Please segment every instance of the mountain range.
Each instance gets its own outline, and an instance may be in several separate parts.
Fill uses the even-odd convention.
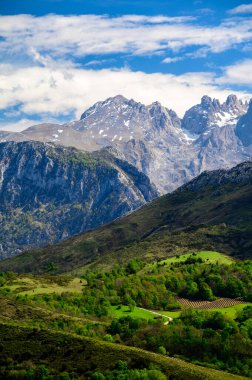
[[[133,211],[159,195],[173,191],[204,171],[232,167],[241,162],[251,159],[252,149],[252,103],[242,102],[234,95],[229,95],[224,103],[206,96],[201,99],[201,103],[188,110],[181,120],[174,111],[155,102],[147,106],[119,95],[95,104],[81,115],[80,120],[61,125],[55,124],[42,124],[31,127],[19,133],[0,132],[0,224],[1,232],[0,259],[15,255],[27,249],[58,242],[75,235],[100,226]]]
[[[72,146],[85,151],[95,151],[108,146],[114,147],[119,158],[125,160],[147,175],[158,190],[162,194],[172,191],[198,175],[205,170],[212,170],[222,168],[230,168],[243,161],[251,159],[252,149],[252,102],[243,102],[234,95],[229,95],[224,103],[220,103],[217,99],[212,99],[208,96],[202,96],[201,103],[187,110],[181,120],[174,111],[162,106],[158,101],[146,106],[133,100],[129,100],[120,95],[96,103],[82,114],[80,120],[66,123],[62,125],[54,124],[41,124],[33,126],[19,133],[0,132],[0,141],[21,141],[34,140],[44,142],[51,142],[65,146]]]

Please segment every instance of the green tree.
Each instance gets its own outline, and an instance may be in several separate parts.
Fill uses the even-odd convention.
[[[136,304],[134,300],[132,299],[131,298],[128,304],[130,312],[133,312],[135,308]]]
[[[206,282],[202,282],[200,283],[199,292],[199,296],[203,298],[205,300],[211,301],[214,300],[214,296],[212,290]]]
[[[158,349],[158,353],[162,354],[163,355],[167,354],[166,353],[166,350],[164,346],[159,346]]]
[[[100,372],[96,372],[91,375],[91,380],[105,380],[105,376]]]

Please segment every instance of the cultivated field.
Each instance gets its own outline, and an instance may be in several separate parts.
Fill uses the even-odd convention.
[[[241,304],[246,304],[246,302],[240,299],[222,298],[213,301],[195,300],[191,300],[183,298],[178,298],[178,302],[180,303],[182,308],[188,308],[207,309],[226,308]]]

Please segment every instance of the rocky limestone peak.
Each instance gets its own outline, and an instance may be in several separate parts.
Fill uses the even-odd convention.
[[[226,100],[223,104],[222,107],[224,112],[228,112],[238,117],[242,116],[247,110],[248,108],[248,104],[237,98],[237,96],[233,94],[232,94],[228,96]]]
[[[49,124],[42,124],[29,128],[21,133],[0,133],[0,141],[25,141],[29,140],[45,142],[51,142],[65,146],[74,146],[79,149],[91,152],[107,147],[112,146],[130,163],[146,174],[162,193],[170,192],[182,184],[204,171],[224,167],[231,167],[251,158],[252,152],[251,121],[252,117],[247,102],[242,102],[234,95],[229,95],[225,102],[221,103],[217,100],[205,95],[199,103],[186,112],[182,122],[175,112],[163,106],[158,101],[147,106],[132,99],[128,99],[121,95],[118,95],[96,103],[83,113],[81,120],[69,122],[63,125]],[[246,118],[241,118],[247,112]],[[240,117],[241,121],[237,124]]]
[[[85,119],[100,109],[109,109],[114,108],[119,110],[122,108],[130,107],[135,108],[140,108],[144,105],[132,99],[128,99],[121,95],[116,95],[116,96],[105,99],[107,100],[97,102],[91,107],[82,113],[80,120],[84,120]]]
[[[208,95],[204,95],[201,99],[201,105],[203,106],[207,106],[211,104],[212,102],[211,96],[210,98]]]
[[[228,96],[225,103],[226,103],[227,106],[231,106],[232,104],[232,106],[242,103],[242,101],[238,100],[237,96],[235,94],[232,94],[228,95]]]
[[[236,126],[236,134],[238,137],[242,142],[245,147],[247,147],[252,144],[252,99],[250,99],[250,100],[247,112],[240,118]]]
[[[102,147],[113,145],[122,145],[133,139],[138,140],[142,140],[153,141],[157,139],[165,140],[173,142],[179,140],[177,134],[176,128],[180,128],[180,120],[174,111],[169,110],[158,102],[155,102],[150,105],[146,106],[139,102],[119,95],[97,103],[92,107],[83,113],[80,121],[71,124],[71,128],[80,132],[86,133],[86,139],[90,141],[90,145],[94,145]]]
[[[182,128],[192,134],[199,134],[204,132],[208,127],[214,113],[218,111],[220,107],[218,102],[213,100],[208,96],[206,95],[201,98],[201,103],[194,106],[189,109],[185,114],[182,120]]]
[[[220,109],[220,103],[218,99],[213,99],[210,97],[206,95],[204,95],[201,99],[201,105],[203,109],[212,111],[214,110],[216,111]]]
[[[151,104],[152,105],[146,106],[153,124],[154,129],[159,129],[166,128],[167,126],[172,124],[171,115],[170,117],[169,111],[168,109],[161,105],[161,103],[156,101]],[[174,111],[174,117],[176,117],[177,116]]]
[[[120,103],[128,102],[129,100],[127,98],[120,94],[117,95],[113,97],[108,98],[111,102],[115,102]]]
[[[237,98],[236,95],[230,94],[225,102],[221,104],[218,99],[212,99],[208,96],[203,96],[200,104],[194,106],[187,111],[186,112],[182,121],[182,128],[194,134],[200,134],[210,130],[213,126],[218,127],[222,127],[228,125],[235,125],[240,117],[246,112],[247,105]]]
[[[161,103],[158,101],[156,101],[152,103],[148,106],[149,109],[153,109],[160,110],[160,111],[166,107],[163,107]]]
[[[152,119],[154,128],[160,129],[161,128],[166,129],[166,131],[171,133],[173,129],[175,134],[179,133],[181,129],[181,120],[176,113],[176,112],[163,106],[158,102],[156,102],[151,104],[148,108],[149,108],[149,112]]]

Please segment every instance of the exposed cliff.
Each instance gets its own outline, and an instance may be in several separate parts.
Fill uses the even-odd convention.
[[[79,151],[74,148],[67,148],[49,143],[29,142],[18,143],[9,142],[0,144],[0,254],[2,258],[15,254],[26,248],[59,241],[66,238],[108,222],[117,218],[141,206],[146,202],[154,198],[158,194],[147,177],[133,166],[115,157],[107,149],[99,152],[87,153]]]
[[[49,247],[24,253],[14,258],[0,262],[0,270],[12,270],[20,272],[47,273],[66,272],[84,265],[93,268],[111,268],[115,263],[119,264],[126,263],[131,259],[137,257],[147,261],[155,261],[179,254],[203,250],[217,251],[241,258],[252,258],[252,162],[245,162],[230,170],[220,170],[204,173],[172,193],[158,198],[132,213],[111,223]]]

